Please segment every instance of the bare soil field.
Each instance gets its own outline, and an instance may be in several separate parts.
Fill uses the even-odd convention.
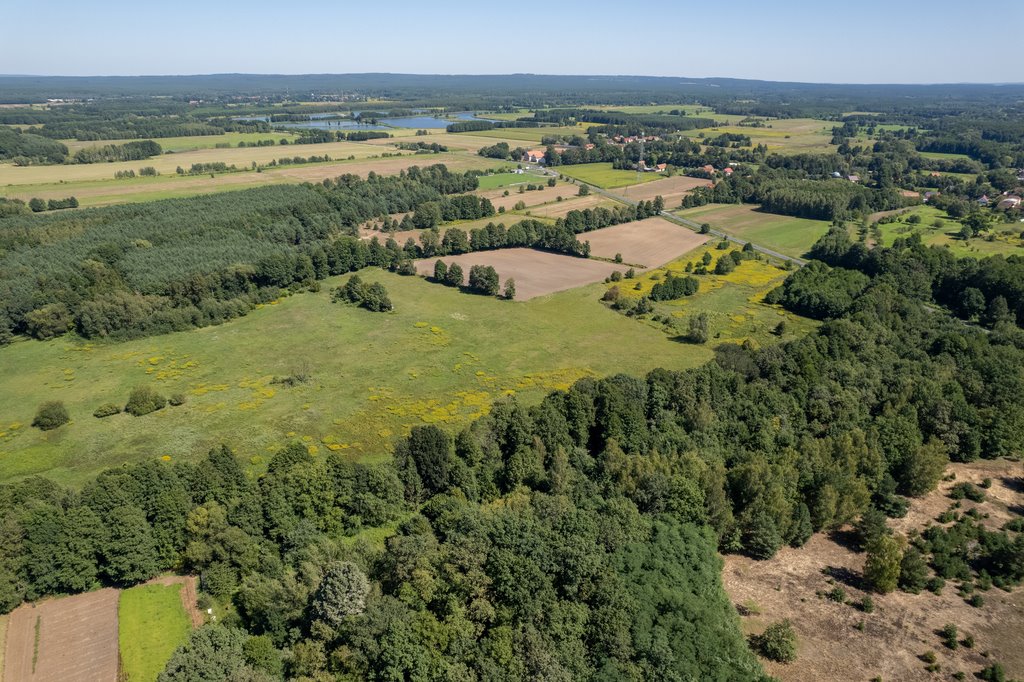
[[[527,191],[520,193],[512,189],[507,197],[503,195],[506,189],[502,188],[493,190],[477,191],[478,195],[489,199],[496,210],[503,207],[507,210],[512,210],[515,205],[521,201],[528,207],[555,202],[560,195],[565,200],[576,195],[578,191],[575,187],[561,183],[553,187],[545,187],[541,190]]]
[[[703,186],[710,186],[714,184],[709,180],[684,176],[675,176],[668,178],[625,187],[618,190],[623,196],[635,201],[653,200],[657,196],[662,196],[667,208],[676,207],[682,200],[683,196],[695,188]]]
[[[622,224],[576,235],[580,241],[589,241],[591,246],[591,255],[606,258],[614,258],[616,254],[621,254],[624,263],[640,266],[646,269],[660,266],[704,244],[708,239],[708,235],[701,235],[659,217],[655,217]]]
[[[23,605],[12,612],[9,624],[4,671],[4,682],[54,681],[97,682],[115,682],[118,675],[118,590],[108,588],[94,592]]]
[[[474,265],[491,265],[498,273],[502,286],[508,278],[514,278],[516,285],[516,300],[528,300],[536,297],[601,281],[616,270],[621,270],[623,266],[599,261],[545,252],[524,248],[515,248],[465,254],[440,258],[448,265],[459,263],[468,278],[470,267]],[[416,260],[417,273],[429,276],[433,274],[436,258]]]
[[[865,556],[847,547],[847,534],[840,532],[831,536],[817,533],[802,549],[785,548],[769,561],[757,561],[743,556],[725,556],[724,586],[741,614],[744,633],[760,633],[768,625],[784,618],[790,619],[798,637],[797,661],[786,665],[763,661],[768,673],[786,682],[881,679],[906,681],[947,679],[960,670],[970,679],[990,662],[1001,662],[1010,678],[1024,677],[1024,587],[1008,593],[994,587],[984,593],[985,605],[979,609],[969,606],[950,581],[939,596],[927,591],[914,595],[898,591],[887,595],[873,595],[874,611],[868,615],[849,603],[862,599],[861,578]],[[939,490],[913,502],[906,518],[889,521],[896,533],[920,528],[950,506],[949,489],[958,482],[993,479],[984,502],[976,504],[963,500],[965,509],[976,505],[989,514],[994,528],[1021,511],[1024,500],[1020,463],[1001,461],[951,465],[948,471],[957,475],[955,480],[940,484]],[[947,622],[957,625],[961,636],[972,634],[977,642],[973,648],[946,649],[937,633]],[[839,585],[846,591],[847,603],[841,604],[817,595]],[[919,656],[934,651],[943,674],[929,673]]]

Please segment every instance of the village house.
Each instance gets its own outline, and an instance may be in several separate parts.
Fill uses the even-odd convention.
[[[849,181],[855,183],[859,183],[861,178],[857,175],[849,175],[848,178]]]
[[[723,168],[723,172],[726,177],[731,177],[734,171],[734,169],[730,167]]]
[[[1022,200],[1021,196],[1009,195],[1000,200],[996,207],[998,210],[1008,210],[1020,207]]]
[[[703,166],[702,169],[703,170],[709,174],[714,174],[716,170],[713,165],[708,164],[708,165]]]
[[[542,149],[532,149],[525,152],[522,160],[527,163],[536,164],[545,164],[545,159],[546,149],[540,148]]]
[[[988,196],[986,195],[982,195],[977,201],[978,205],[983,206],[987,206],[990,204],[990,200]]]

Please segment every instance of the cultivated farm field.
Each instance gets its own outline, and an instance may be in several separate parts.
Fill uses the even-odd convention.
[[[579,241],[589,241],[591,246],[591,255],[604,258],[613,258],[620,253],[624,263],[650,269],[662,265],[704,244],[708,239],[708,235],[701,235],[658,216],[644,220],[621,224],[585,233],[578,236]]]
[[[636,201],[644,201],[651,200],[661,195],[667,208],[678,205],[684,196],[697,187],[711,186],[712,182],[708,180],[679,175],[667,178],[657,174],[656,179],[639,184],[625,187],[621,190],[621,194],[631,200]]]
[[[467,275],[472,265],[489,265],[495,268],[503,284],[509,277],[516,281],[517,299],[525,301],[536,297],[600,281],[622,266],[605,262],[524,248],[512,248],[441,257],[448,267],[457,262]],[[417,272],[424,275],[432,275],[436,258],[429,258],[416,261]]]
[[[35,604],[24,604],[10,614],[3,678],[6,682],[47,682],[61,680],[74,680],[78,682],[111,682],[118,679],[118,590],[107,588],[98,591],[62,598],[51,599]]]

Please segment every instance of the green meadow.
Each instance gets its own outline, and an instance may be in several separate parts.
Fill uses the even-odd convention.
[[[135,587],[122,591],[119,598],[118,623],[122,682],[154,682],[177,647],[186,640],[191,629],[191,623],[182,605],[180,593],[182,585],[149,584]]]
[[[919,235],[925,245],[947,248],[958,257],[967,256],[981,258],[994,255],[1024,255],[1024,223],[995,224],[983,234],[965,241],[960,237],[961,223],[948,217],[946,213],[930,206],[918,206],[905,212],[900,213],[896,222],[881,224],[878,227],[881,232],[880,244],[890,247],[896,239]],[[918,223],[911,223],[907,220],[913,215],[918,215],[922,220]]]
[[[361,276],[385,283],[395,307],[394,313],[373,313],[330,302],[330,290],[345,278],[326,280],[320,292],[292,295],[224,325],[125,342],[86,342],[69,337],[43,342],[22,340],[0,350],[0,482],[40,473],[65,483],[79,484],[104,468],[146,459],[180,460],[198,457],[222,442],[234,448],[255,472],[261,470],[274,452],[291,439],[305,442],[312,453],[339,451],[360,459],[383,460],[389,457],[393,441],[414,425],[432,423],[455,428],[488,411],[494,401],[512,394],[531,404],[553,389],[564,389],[580,378],[626,372],[640,375],[656,367],[685,368],[710,359],[710,349],[674,343],[666,334],[613,312],[598,302],[605,285],[597,284],[518,303],[462,293],[418,279],[368,268]],[[166,396],[182,394],[187,402],[137,418],[124,413],[100,419],[92,414],[103,403],[124,405],[133,386],[150,386]],[[50,400],[64,400],[73,421],[47,433],[30,427],[37,405]],[[308,373],[310,381],[289,386],[275,379]]]
[[[778,215],[759,211],[757,206],[746,204],[710,204],[705,206],[677,211],[676,215],[701,223],[709,223],[713,228],[790,256],[801,257],[829,228],[829,222]]]
[[[516,185],[546,183],[547,177],[531,173],[497,173],[492,175],[487,175],[479,177],[479,189],[484,190],[494,189]]]

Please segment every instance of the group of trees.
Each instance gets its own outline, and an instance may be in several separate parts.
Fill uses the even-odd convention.
[[[64,199],[52,199],[46,200],[36,197],[30,199],[27,205],[30,210],[35,213],[74,208],[78,208],[79,203],[76,197],[72,196]]]
[[[834,221],[861,217],[876,211],[889,210],[906,206],[910,200],[901,196],[894,187],[886,190],[872,189],[843,179],[825,180],[813,180],[802,176],[802,171],[795,171],[763,169],[756,173],[735,173],[711,187],[698,187],[684,197],[682,207],[688,208],[714,203],[756,203],[769,212],[806,218]]]
[[[1001,323],[1024,325],[1024,257],[997,255],[979,259],[970,257],[959,258],[942,248],[925,246],[918,235],[897,239],[891,247],[877,246],[869,250],[862,243],[853,241],[845,229],[836,227],[821,238],[809,251],[812,257],[844,270],[843,278],[865,283],[869,278],[890,282],[908,295],[927,301],[934,301],[948,307],[955,315],[994,328]]]
[[[106,162],[142,160],[162,154],[162,149],[159,144],[151,140],[144,140],[117,144],[105,145],[101,147],[89,147],[78,150],[72,158],[75,163],[85,164]]]
[[[364,283],[358,274],[353,274],[344,285],[334,290],[333,300],[350,303],[374,312],[387,312],[393,310],[393,306],[386,289],[380,282]]]
[[[41,136],[0,125],[0,161],[12,161],[17,165],[23,166],[33,164],[53,164],[62,163],[66,160],[68,153],[68,148],[62,143]]]
[[[699,280],[691,276],[678,277],[670,272],[664,280],[654,285],[650,293],[650,298],[655,301],[674,300],[695,294],[699,287]]]

